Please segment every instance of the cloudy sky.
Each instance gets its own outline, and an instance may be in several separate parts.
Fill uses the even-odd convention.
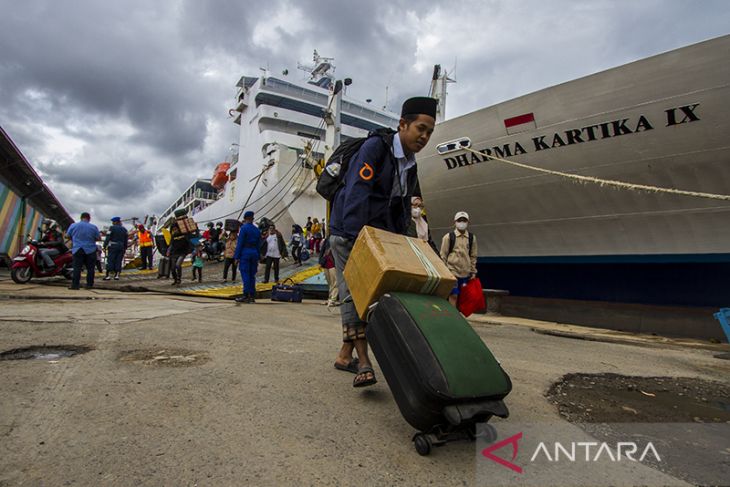
[[[96,220],[161,213],[197,177],[210,177],[215,164],[223,160],[238,137],[237,126],[227,117],[236,91],[235,84],[242,75],[258,75],[262,66],[277,74],[288,67],[290,78],[300,79],[296,61],[309,62],[315,47],[321,55],[336,57],[336,75],[355,79],[347,94],[383,106],[388,85],[389,108],[395,111],[406,96],[427,94],[433,63],[454,72],[458,84],[450,85],[446,116],[456,116],[561,82],[692,43],[730,33],[730,0],[630,0],[596,1],[445,0],[393,1],[310,0],[261,2],[240,0],[123,0],[112,2],[93,0],[0,0],[0,123],[74,217],[88,209]]]

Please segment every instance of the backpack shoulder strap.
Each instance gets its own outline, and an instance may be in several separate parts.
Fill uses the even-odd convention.
[[[456,236],[454,231],[450,231],[448,235],[449,235],[449,247],[448,254],[452,253],[453,250],[455,245],[455,240]],[[469,232],[469,238],[468,245],[469,255],[471,255],[472,247],[473,249],[474,234],[471,232]]]

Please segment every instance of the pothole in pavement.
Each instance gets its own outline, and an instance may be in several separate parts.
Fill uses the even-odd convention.
[[[26,360],[33,359],[38,360],[55,361],[64,358],[88,352],[92,348],[84,346],[62,345],[44,345],[40,346],[33,346],[9,350],[0,353],[0,360]]]
[[[165,348],[156,348],[157,349],[123,351],[118,357],[119,361],[129,363],[136,363],[155,366],[172,367],[183,367],[200,365],[209,361],[210,357],[204,352],[181,349]]]
[[[552,386],[545,396],[557,406],[561,416],[572,422],[588,423],[605,422],[631,422],[654,423],[689,422],[730,422],[730,384],[702,380],[694,378],[644,377],[627,376],[608,374],[568,374]]]
[[[726,485],[720,479],[730,478],[730,466],[727,439],[730,435],[730,384],[691,378],[657,377],[637,377],[606,373],[602,374],[568,374],[551,386],[546,396],[558,409],[561,416],[584,430],[598,440],[616,445],[620,442],[633,441],[646,445],[649,441],[659,449],[662,461],[656,462],[650,456],[643,462],[654,468],[695,485]]]

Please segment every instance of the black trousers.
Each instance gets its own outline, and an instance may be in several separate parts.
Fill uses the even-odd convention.
[[[232,272],[232,281],[236,281],[236,270],[235,259],[231,258],[225,258],[224,261],[224,265],[223,276],[224,280],[226,280],[228,275],[228,271],[229,267],[231,268]]]
[[[274,280],[278,282],[279,280],[279,264],[280,258],[266,257],[265,278],[264,282],[268,282],[270,277],[270,271],[273,263],[274,271]]]
[[[302,247],[299,245],[297,245],[292,247],[292,256],[294,260],[295,263],[302,264],[301,259]]]
[[[72,288],[80,288],[80,279],[82,267],[85,267],[87,272],[86,281],[87,287],[93,287],[96,258],[96,251],[86,254],[83,249],[78,249],[73,255],[72,263],[73,267],[72,282]]]
[[[153,269],[153,247],[141,247],[140,249],[141,251],[142,269]]]

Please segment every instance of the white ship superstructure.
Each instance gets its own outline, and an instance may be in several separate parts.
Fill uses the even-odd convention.
[[[244,76],[239,80],[234,110],[230,110],[240,128],[238,159],[228,167],[220,199],[194,215],[195,220],[202,223],[240,217],[243,209],[255,211],[257,220],[264,217],[274,220],[281,229],[288,229],[293,222],[303,224],[308,216],[325,218],[325,201],[315,192],[316,178],[313,168],[325,155],[325,116],[330,90],[334,83],[332,58],[321,58],[315,51],[314,65],[305,69],[312,75],[308,81],[294,81],[283,76],[275,77],[265,72],[259,77]],[[342,100],[340,137],[342,141],[355,137],[365,136],[368,131],[382,127],[396,127],[399,119],[397,115],[349,98],[345,95]]]

